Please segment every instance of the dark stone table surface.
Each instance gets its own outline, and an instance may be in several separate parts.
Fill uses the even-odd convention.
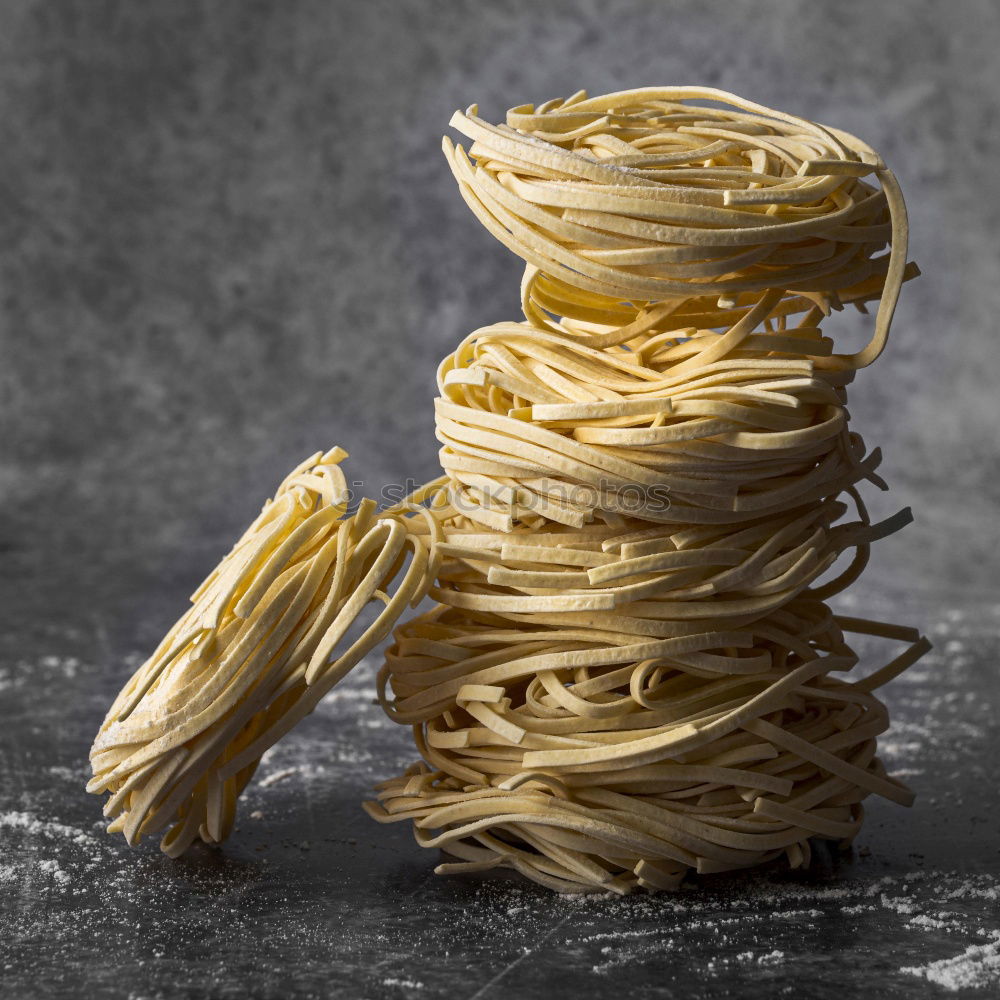
[[[919,793],[912,810],[871,799],[867,822],[850,855],[821,849],[808,873],[783,871],[700,879],[678,893],[624,897],[559,897],[514,876],[440,878],[431,873],[438,854],[417,847],[407,826],[377,826],[360,809],[374,782],[397,772],[414,757],[409,731],[390,722],[373,702],[373,664],[362,663],[294,733],[269,752],[241,802],[236,832],[221,849],[200,846],[173,862],[149,842],[132,849],[103,832],[99,800],[84,793],[87,747],[115,690],[181,607],[187,579],[157,578],[156,567],[136,565],[129,552],[81,540],[72,551],[76,577],[51,578],[46,567],[13,557],[0,597],[6,623],[0,649],[0,970],[4,997],[476,998],[626,995],[632,997],[937,997],[962,986],[972,996],[994,997],[1000,989],[1000,845],[996,788],[1000,686],[996,667],[1000,605],[965,601],[932,606],[898,595],[869,595],[866,608],[925,625],[936,649],[885,691],[895,722],[880,744],[885,761]]]
[[[1000,9],[994,0],[799,1],[784,0],[249,0],[0,0],[0,998],[406,998],[700,997],[907,998],[1000,995],[1000,843],[997,800],[1000,601],[1000,465],[996,457],[1000,226],[995,167],[1000,160]],[[102,832],[100,800],[84,793],[87,750],[113,694],[183,609],[188,596],[296,461],[338,443],[352,451],[347,473],[367,490],[437,474],[432,401],[436,363],[471,329],[518,315],[519,264],[471,218],[439,153],[451,112],[476,101],[493,121],[509,107],[575,92],[691,83],[715,86],[849,130],[871,142],[898,174],[910,208],[911,250],[924,275],[905,288],[887,353],[851,387],[851,423],[883,451],[892,494],[873,498],[876,518],[911,504],[916,523],[878,546],[846,609],[921,626],[936,649],[884,692],[895,718],[881,753],[919,795],[911,811],[875,800],[852,855],[819,851],[813,870],[706,879],[670,896],[560,898],[510,877],[439,879],[405,826],[378,827],[360,809],[372,785],[412,760],[411,736],[371,705],[373,662],[361,667],[266,759],[241,803],[237,830],[224,847],[169,861],[150,843],[133,850]],[[868,335],[866,318],[836,313],[823,326],[849,345]],[[890,651],[871,644],[865,666]]]

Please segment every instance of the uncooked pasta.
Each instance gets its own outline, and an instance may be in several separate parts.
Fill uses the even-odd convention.
[[[111,793],[105,807],[110,832],[122,832],[131,845],[145,835],[163,831],[162,850],[175,857],[199,837],[206,842],[221,842],[232,831],[237,797],[253,775],[262,754],[314,708],[324,694],[387,635],[404,607],[421,599],[435,573],[423,537],[408,530],[404,518],[382,518],[370,500],[346,517],[348,490],[339,465],[347,453],[338,448],[311,457],[290,474],[226,558],[193,595],[192,606],[123,689],[109,711],[90,753],[94,776],[87,790]],[[371,599],[383,602],[382,610],[345,651],[330,655]]]
[[[105,811],[129,840],[168,828],[163,849],[176,855],[195,839],[222,840],[261,753],[315,706],[334,683],[397,626],[376,685],[388,716],[412,729],[420,761],[382,785],[367,811],[380,822],[412,821],[418,843],[445,852],[442,874],[506,867],[559,892],[675,889],[687,874],[738,870],[783,858],[792,866],[808,865],[812,837],[849,843],[862,825],[864,799],[874,793],[906,806],[913,795],[886,772],[875,751],[889,716],[874,692],[930,648],[915,629],[834,613],[828,602],[863,572],[872,543],[906,525],[909,511],[873,523],[860,492],[865,480],[881,489],[880,458],[849,425],[846,387],[884,349],[900,287],[918,271],[907,262],[906,212],[897,182],[876,152],[856,137],[713,90],[687,87],[639,90],[514,108],[499,127],[482,119],[474,106],[451,121],[472,145],[443,147],[463,198],[490,233],[527,263],[521,290],[523,319],[475,330],[440,365],[435,415],[443,475],[393,508],[346,514],[339,448],[298,468],[195,598],[193,607],[120,694],[94,746],[92,790],[112,792]],[[831,311],[877,303],[870,341],[860,351],[844,352],[823,327]],[[901,644],[887,664],[858,678],[852,633]],[[384,605],[362,637],[348,643],[347,630],[372,599]],[[428,595],[434,606],[405,621],[401,614]]]

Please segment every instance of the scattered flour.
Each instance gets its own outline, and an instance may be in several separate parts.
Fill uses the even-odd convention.
[[[53,821],[41,820],[28,813],[8,811],[0,814],[0,828],[18,829],[24,831],[30,835],[58,839],[68,840],[80,846],[92,846],[96,841],[90,834],[71,826]]]
[[[75,677],[78,669],[82,665],[80,659],[74,656],[65,657],[61,657],[54,655],[46,655],[41,658],[39,662],[41,667],[50,670],[60,671],[66,677],[71,678]]]
[[[62,869],[57,861],[53,860],[43,860],[38,863],[38,868],[52,877],[57,885],[66,885],[70,880],[70,875]]]
[[[893,910],[902,915],[912,914],[917,912],[917,907],[913,901],[905,897],[901,897],[893,898],[883,893],[881,897],[881,902],[884,908]]]
[[[912,918],[907,925],[909,927],[921,928],[929,930],[935,930],[946,929],[950,926],[948,921],[922,914]]]
[[[47,768],[48,773],[65,781],[82,784],[85,784],[90,775],[89,768],[81,767],[76,769],[68,767],[55,765]]]
[[[784,960],[785,952],[775,949],[768,953],[764,954],[758,954],[752,951],[748,951],[740,953],[735,956],[736,961],[760,965],[774,965],[779,964]]]
[[[969,946],[961,953],[953,957],[932,962],[921,966],[901,968],[901,972],[926,979],[952,991],[969,988],[981,988],[1000,984],[1000,932],[993,932],[991,941],[986,944]]]

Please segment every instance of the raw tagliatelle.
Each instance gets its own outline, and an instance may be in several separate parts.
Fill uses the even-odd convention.
[[[914,630],[834,615],[825,603],[863,570],[871,542],[907,523],[908,511],[873,526],[857,489],[862,479],[878,484],[879,459],[847,425],[846,386],[883,349],[901,283],[917,271],[906,263],[906,212],[894,177],[870,147],[846,134],[710,89],[645,89],[513,109],[503,126],[487,124],[471,109],[451,123],[474,142],[468,153],[445,140],[445,151],[465,200],[490,232],[528,263],[522,287],[523,318],[473,332],[440,368],[435,422],[454,515],[444,521],[434,610],[399,626],[379,682],[389,715],[413,727],[422,762],[382,786],[370,812],[378,821],[413,820],[418,841],[454,856],[441,873],[507,867],[560,891],[673,888],[691,870],[719,873],[785,857],[795,866],[809,862],[811,836],[850,842],[862,823],[862,800],[873,792],[907,805],[911,793],[886,774],[874,751],[889,717],[872,692],[929,648]],[[878,300],[872,341],[857,353],[840,353],[821,325],[831,310]],[[894,660],[862,680],[848,679],[857,659],[843,636],[854,631],[908,644]],[[823,577],[843,553],[854,555],[834,580]]]
[[[793,867],[809,863],[811,837],[849,842],[861,827],[864,799],[873,792],[905,805],[913,798],[875,756],[889,716],[874,692],[930,648],[914,629],[835,614],[826,602],[863,572],[871,543],[905,525],[909,511],[873,524],[859,490],[864,480],[881,487],[879,458],[850,427],[845,394],[855,372],[882,353],[901,285],[909,276],[905,209],[895,178],[872,148],[849,135],[706,88],[643,89],[517,108],[497,127],[470,109],[451,123],[473,142],[468,152],[445,139],[445,152],[465,200],[490,232],[526,261],[521,319],[472,332],[440,366],[435,414],[444,475],[386,511],[366,502],[348,517],[339,448],[300,465],[196,596],[192,607],[121,693],[94,744],[92,790],[112,793],[105,810],[129,841],[165,829],[164,851],[179,854],[196,838],[221,841],[261,754],[313,708],[332,685],[397,626],[377,682],[380,701],[394,721],[412,726],[421,762],[381,785],[368,813],[381,822],[412,820],[420,844],[447,852],[440,873],[507,867],[561,892],[675,888],[687,874],[741,869],[784,857]],[[871,341],[857,353],[840,350],[822,326],[832,310],[878,302]],[[851,633],[904,645],[884,666],[857,679]],[[357,639],[352,624],[372,600],[384,606]],[[428,595],[434,607],[397,625],[404,611]]]
[[[199,837],[208,842],[222,841],[232,830],[237,797],[253,775],[262,754],[316,706],[325,693],[386,636],[406,605],[419,602],[435,572],[422,537],[407,530],[403,518],[382,518],[369,500],[347,518],[347,487],[339,464],[347,453],[338,448],[311,457],[290,474],[239,542],[195,593],[192,606],[123,689],[109,711],[91,750],[92,777],[87,790],[111,793],[105,807],[110,832],[122,832],[131,845],[145,835],[164,831],[162,850],[175,857]],[[342,653],[331,655],[368,602],[381,599],[384,608]]]

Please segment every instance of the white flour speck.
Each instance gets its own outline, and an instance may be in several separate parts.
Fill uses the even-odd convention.
[[[901,968],[900,972],[924,978],[952,991],[968,988],[982,988],[1000,983],[1000,933],[995,933],[994,940],[982,945],[971,945],[958,955],[919,966]]]
[[[70,875],[62,869],[57,861],[53,860],[44,860],[38,863],[38,868],[45,873],[51,876],[56,884],[61,886],[67,884],[70,880]]]
[[[90,846],[96,841],[90,834],[68,825],[52,821],[41,820],[28,813],[8,811],[0,814],[0,827],[22,830],[32,835],[69,840],[81,846]]]

